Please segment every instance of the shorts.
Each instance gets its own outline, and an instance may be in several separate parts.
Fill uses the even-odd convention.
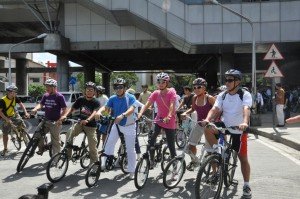
[[[248,133],[237,134],[233,134],[226,130],[225,133],[227,136],[228,134],[230,135],[232,140],[231,144],[232,144],[231,148],[237,152],[241,156],[247,156],[247,141]],[[225,124],[222,122],[218,122],[214,123],[217,127],[225,127]]]
[[[14,125],[19,126],[21,125],[22,127],[26,128],[26,126],[24,122],[21,117],[17,114],[15,117],[10,117],[10,118]],[[2,127],[2,131],[4,135],[8,135],[10,133],[11,129],[11,125],[4,121],[3,120]]]
[[[190,135],[189,138],[189,145],[195,146],[199,144],[204,133],[204,128],[202,127],[197,123],[192,130]],[[205,148],[207,152],[213,152],[213,149],[212,148],[206,140],[205,141]]]

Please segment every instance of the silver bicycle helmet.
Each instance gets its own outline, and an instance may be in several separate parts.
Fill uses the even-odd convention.
[[[242,73],[240,71],[233,69],[231,69],[225,72],[225,77],[230,76],[235,77],[233,78],[237,79],[241,80],[242,78]]]
[[[85,84],[85,88],[90,87],[94,88],[95,90],[96,88],[96,84],[93,82],[90,81]]]
[[[118,78],[115,80],[114,81],[113,85],[122,85],[126,86],[126,80],[125,80],[122,78]]]
[[[201,78],[197,78],[193,81],[193,85],[202,85],[206,87],[207,87],[207,83],[205,79]]]
[[[14,85],[8,85],[10,86],[6,87],[6,91],[12,91],[17,92],[18,90],[18,88]]]

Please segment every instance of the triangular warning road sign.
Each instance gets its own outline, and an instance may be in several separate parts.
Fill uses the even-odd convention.
[[[272,44],[272,45],[266,54],[264,58],[264,60],[280,60],[284,59],[283,57],[275,45],[276,44]]]
[[[283,77],[283,75],[274,61],[272,61],[271,65],[270,65],[268,70],[265,75],[265,77]]]

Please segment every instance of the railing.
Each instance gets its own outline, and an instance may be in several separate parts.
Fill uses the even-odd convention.
[[[277,2],[282,1],[280,2],[289,1],[294,1],[292,0],[220,0],[217,2],[223,3],[221,4],[228,3],[241,3],[243,2],[247,3],[251,2],[255,3],[262,2]],[[210,0],[178,0],[188,5],[201,5],[205,3]]]

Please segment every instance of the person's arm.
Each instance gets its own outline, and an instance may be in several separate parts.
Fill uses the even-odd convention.
[[[148,100],[147,102],[142,108],[138,114],[138,118],[136,119],[140,119],[140,118],[143,114],[145,111],[146,110],[153,104]]]
[[[11,121],[8,117],[7,118],[3,112],[2,113],[3,109],[0,109],[0,117],[4,119],[2,120],[4,120],[8,123],[12,122]]]
[[[300,115],[299,115],[286,119],[286,123],[290,124],[300,122]]]
[[[42,104],[38,103],[40,104],[37,104],[35,108],[31,110],[31,114],[34,115],[36,114],[38,110],[39,110],[43,107]]]
[[[19,103],[18,103],[20,107],[21,107],[24,112],[25,117],[28,118],[29,118],[30,115],[29,114],[26,109],[26,108],[22,102],[21,102]]]

